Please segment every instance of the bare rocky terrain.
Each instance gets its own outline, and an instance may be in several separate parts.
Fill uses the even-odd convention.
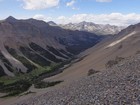
[[[75,30],[84,31],[85,31],[98,34],[99,35],[112,35],[117,34],[126,27],[122,26],[118,26],[106,24],[105,25],[103,24],[96,24],[92,22],[90,22],[82,21],[84,22],[76,23],[63,24],[59,25],[59,26],[65,29]],[[56,24],[51,21],[48,23],[53,26],[56,25]]]
[[[29,81],[29,89],[23,90],[25,92],[29,91],[34,93],[28,94],[21,96],[0,99],[0,104],[8,105],[12,104],[13,105],[104,105],[140,105],[140,89],[139,91],[140,84],[139,77],[140,63],[140,24],[132,25],[128,27],[112,37],[109,37],[103,40],[104,36],[99,36],[95,34],[90,33],[81,31],[77,31],[65,30],[57,26],[51,26],[47,24],[42,21],[38,21],[33,19],[23,20],[17,20],[12,17],[10,17],[0,24],[1,27],[6,27],[9,31],[1,31],[1,33],[11,33],[1,36],[5,40],[1,40],[1,61],[0,63],[4,69],[4,72],[7,64],[13,67],[12,65],[19,68],[28,66],[28,62],[31,67],[37,66],[38,68],[36,72],[32,74],[18,78],[16,80],[20,79],[25,78],[24,82],[28,84]],[[68,60],[72,56],[80,52],[83,52],[78,55],[77,61],[68,62],[64,67],[67,66],[64,71],[59,74],[49,77],[43,79],[43,81],[63,81],[63,82],[53,87],[42,89],[37,89],[31,84],[35,84],[35,80],[42,75],[36,76],[36,73],[41,70],[40,66],[45,67],[50,61],[50,64],[62,62]],[[28,68],[25,68],[21,70],[23,73],[28,74],[26,70],[24,70]],[[89,70],[94,70],[96,71],[91,71],[93,74],[89,76]],[[18,39],[14,42],[15,39],[12,38],[13,34]],[[31,73],[35,70],[32,67]],[[29,35],[29,39],[24,35]],[[11,74],[17,73],[11,71]],[[23,85],[19,83],[18,87]],[[90,47],[92,47],[85,51],[83,51]],[[6,81],[4,79],[2,77],[2,81]],[[24,60],[28,61],[26,64]],[[8,79],[7,83],[11,79]],[[20,35],[22,36],[18,36],[17,33]],[[18,31],[13,31],[16,29]],[[21,93],[19,89],[17,90]],[[20,57],[22,57],[23,61]],[[9,74],[8,72],[5,73]]]
[[[140,64],[140,53],[136,55],[128,58],[126,58],[118,64],[113,66],[113,67],[106,70],[78,80],[72,82],[66,86],[47,92],[44,94],[38,97],[32,97],[32,98],[13,105],[139,105],[140,103]]]

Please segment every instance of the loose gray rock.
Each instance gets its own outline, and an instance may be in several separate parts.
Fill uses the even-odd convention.
[[[140,105],[140,55],[136,55],[134,56],[124,60],[118,64],[111,68],[102,72],[100,72],[94,75],[88,76],[85,78],[78,80],[74,81],[68,85],[64,87],[50,91],[38,97],[34,97],[31,99],[26,100],[16,104],[14,105]]]

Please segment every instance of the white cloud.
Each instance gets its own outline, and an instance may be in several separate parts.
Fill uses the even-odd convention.
[[[95,0],[98,2],[112,2],[112,0]]]
[[[97,14],[99,15],[95,14],[76,14],[69,17],[63,16],[55,17],[55,18],[43,16],[42,15],[38,15],[34,16],[36,17],[36,19],[46,20],[44,21],[49,21],[51,20],[57,23],[64,24],[72,22],[72,23],[76,23],[84,21],[97,23],[98,24],[109,24],[113,25],[126,26],[133,24],[139,23],[140,21],[140,14],[132,13],[128,14],[116,13],[112,13],[110,14]]]
[[[22,0],[24,3],[24,7],[23,5],[24,9],[34,10],[39,9],[51,8],[52,7],[58,6],[59,2],[59,0]]]
[[[79,10],[79,8],[73,7],[71,8],[74,10]]]
[[[34,19],[46,21],[50,21],[54,18],[50,17],[47,17],[41,14],[35,14],[37,15],[33,16]]]
[[[67,2],[66,6],[71,7],[69,6],[73,6],[76,1],[74,0],[69,1],[71,2]]]
[[[32,18],[40,20],[45,20],[46,17],[44,15],[40,14],[37,14]]]
[[[114,25],[125,26],[123,25],[127,26],[131,24],[134,24],[140,22],[140,14],[133,13],[127,14],[116,13],[113,13],[109,14],[98,14],[100,15],[92,14],[77,14],[70,17],[61,16],[56,19],[57,22],[60,23],[70,23],[68,22],[76,23],[84,21],[93,22],[99,24],[109,24]]]
[[[69,18],[64,16],[59,16],[58,19],[57,17],[55,21],[58,23],[63,24],[68,23],[68,21],[71,22],[67,19]]]

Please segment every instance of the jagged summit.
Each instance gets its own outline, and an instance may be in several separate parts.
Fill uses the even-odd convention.
[[[96,24],[92,22],[83,21],[78,24],[89,25],[87,24],[91,25],[89,24],[95,25],[96,25]]]
[[[18,20],[12,16],[9,16],[9,17],[5,19],[5,20],[9,22],[14,22]]]
[[[66,29],[74,30],[85,31],[98,34],[101,35],[113,35],[119,33],[122,29],[126,28],[122,26],[117,26],[106,24],[96,24],[92,22],[88,22],[85,21],[78,23],[71,23],[59,25],[63,28]]]
[[[46,22],[51,26],[56,26],[58,25],[54,22],[52,21],[48,21],[50,22]]]

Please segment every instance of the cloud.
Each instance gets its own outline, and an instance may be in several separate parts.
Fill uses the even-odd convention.
[[[37,14],[33,16],[34,19],[46,21],[50,21],[54,18],[50,17],[47,17],[41,14]]]
[[[64,16],[54,17],[56,18],[41,16],[42,15],[38,16],[35,16],[42,20],[49,21],[51,20],[57,23],[62,24],[70,23],[70,22],[74,23],[83,22],[81,21],[93,22],[99,24],[108,24],[122,26],[127,26],[133,24],[139,23],[140,21],[140,14],[132,13],[128,14],[116,13],[113,13],[109,14],[97,14],[99,15],[95,14],[76,14],[68,17]]]
[[[98,2],[112,2],[112,0],[95,0]]]
[[[127,26],[132,24],[136,24],[136,23],[140,22],[140,14],[133,13],[127,14],[116,13],[113,13],[109,14],[98,14],[100,15],[92,14],[77,14],[70,17],[64,17],[66,16],[61,17],[63,16],[58,17],[56,21],[60,23],[70,23],[68,22],[76,23],[84,21],[93,22],[99,24],[108,24],[122,26]]]
[[[44,15],[40,14],[35,14],[37,15],[33,16],[34,19],[43,20],[45,20],[46,17]]]
[[[33,10],[44,9],[58,6],[59,4],[59,0],[22,0],[24,3],[23,9],[24,7],[24,9]]]
[[[80,8],[72,7],[73,10],[80,10]]]
[[[69,1],[71,2],[67,2],[66,6],[71,7],[69,6],[73,6],[76,1],[74,0]]]

